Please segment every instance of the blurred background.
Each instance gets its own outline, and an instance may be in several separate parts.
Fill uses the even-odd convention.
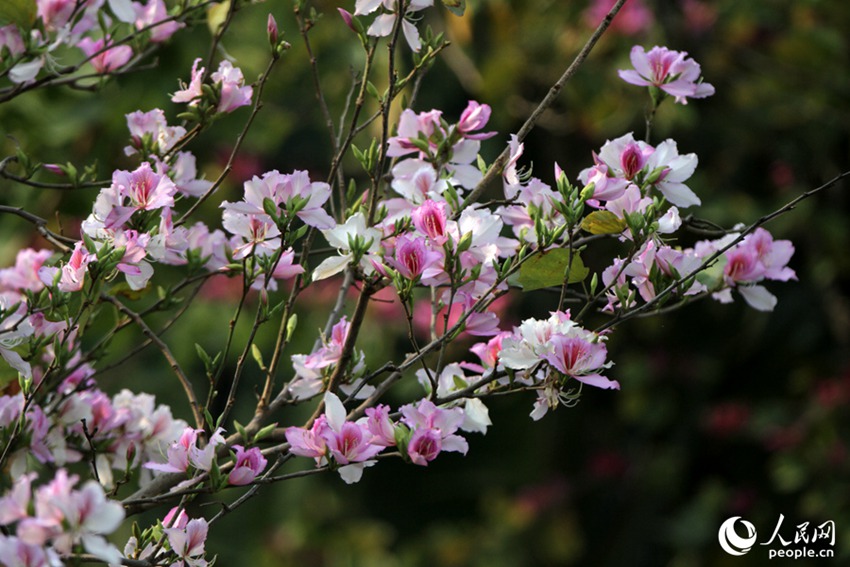
[[[797,250],[791,262],[800,281],[767,286],[780,300],[774,313],[759,313],[738,302],[728,306],[705,301],[664,317],[630,321],[610,337],[609,352],[616,365],[607,373],[622,384],[621,392],[587,389],[576,408],[562,408],[536,423],[528,417],[534,397],[513,396],[488,403],[494,424],[485,436],[471,435],[468,457],[445,453],[426,469],[388,461],[367,471],[359,485],[345,486],[336,475],[315,476],[272,487],[215,526],[208,547],[224,566],[558,566],[562,565],[676,567],[767,564],[764,547],[739,558],[727,555],[717,544],[717,529],[727,517],[741,516],[754,524],[765,542],[784,514],[781,537],[792,539],[798,524],[836,522],[835,560],[796,560],[795,565],[850,564],[850,411],[850,209],[847,182],[817,195],[767,226],[777,239],[792,239]],[[643,137],[646,91],[618,80],[616,69],[630,68],[628,53],[634,44],[684,50],[699,63],[717,95],[682,106],[667,101],[657,114],[652,143],[673,137],[682,153],[695,152],[701,161],[690,185],[704,202],[697,215],[725,226],[751,222],[850,167],[850,4],[826,0],[632,0],[527,141],[525,159],[545,181],[556,160],[573,180],[603,143],[630,131]],[[453,44],[429,73],[415,110],[438,108],[453,122],[471,98],[494,107],[490,128],[502,133],[483,144],[482,154],[491,161],[575,56],[612,1],[469,0],[462,19],[439,7],[422,12],[420,27],[446,33]],[[201,26],[181,33],[159,55],[157,67],[107,83],[97,94],[53,90],[41,91],[0,106],[3,156],[13,153],[16,142],[37,161],[97,165],[101,178],[132,163],[121,152],[127,137],[124,113],[161,107],[172,120],[178,111],[168,98],[188,78],[193,58],[207,54],[210,31]],[[243,180],[268,170],[308,169],[316,178],[325,178],[331,154],[290,0],[268,0],[240,11],[223,45],[252,81],[267,64],[266,17],[271,11],[292,47],[267,84],[264,108],[219,196],[237,201]],[[354,9],[353,2],[312,1],[320,19],[310,35],[331,110],[337,116],[363,55],[335,8]],[[237,285],[225,280],[206,287],[198,303],[166,337],[185,366],[201,373],[193,342],[214,353],[220,347]],[[36,191],[4,182],[0,202],[23,206],[72,234],[97,193]],[[164,361],[153,350],[100,377],[102,388],[153,392],[186,415]],[[208,179],[220,172],[248,112],[244,109],[224,118],[192,146]],[[389,307],[372,309],[362,345],[372,366],[404,349],[403,327]],[[299,316],[303,337],[288,354],[308,352],[334,292],[331,288],[308,297]],[[39,245],[22,219],[4,216],[0,225],[0,261],[7,266],[20,246]],[[520,299],[505,306],[505,325],[552,309],[545,299]],[[139,339],[127,333],[112,347],[116,358]],[[200,503],[197,514],[220,509],[212,501]],[[216,202],[201,212],[215,223]],[[253,385],[240,415],[248,420]]]

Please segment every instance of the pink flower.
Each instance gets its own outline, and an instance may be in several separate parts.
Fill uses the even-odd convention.
[[[76,44],[90,59],[89,61],[98,73],[102,74],[117,70],[123,66],[132,58],[133,54],[132,48],[127,45],[122,45],[103,49],[111,45],[111,41],[108,37],[104,39],[93,40],[89,37],[85,37]]]
[[[285,431],[285,436],[290,446],[290,451],[295,455],[314,458],[318,460],[324,457],[327,452],[327,448],[324,433],[328,428],[327,419],[324,415],[320,415],[313,423],[311,429],[307,430],[303,428],[294,426],[288,427]]]
[[[242,72],[239,68],[235,67],[227,60],[223,60],[220,64],[218,70],[212,74],[213,83],[220,85],[221,90],[219,103],[217,110],[222,113],[228,113],[242,106],[250,105],[252,101],[253,89],[251,86],[244,86],[244,80]]]
[[[211,77],[213,85],[219,87],[219,102],[216,110],[220,113],[228,113],[242,106],[251,105],[253,90],[251,86],[245,86],[242,71],[227,60],[223,60],[220,64],[218,69]],[[201,59],[199,58],[194,61],[191,73],[190,83],[172,95],[172,102],[185,103],[195,107],[203,96],[202,83],[205,69],[199,66]]]
[[[486,104],[480,104],[475,101],[469,101],[467,108],[464,110],[457,125],[457,129],[466,139],[481,140],[490,138],[496,135],[496,132],[485,132],[474,134],[472,132],[484,128],[489,120],[491,112],[491,108]]]
[[[148,462],[143,466],[146,468],[163,472],[171,472],[180,473],[188,471],[189,461],[189,448],[195,445],[200,430],[187,427],[183,432],[178,440],[170,445],[167,450],[167,463]]]
[[[499,361],[499,354],[502,348],[502,340],[512,335],[507,331],[501,331],[487,342],[477,343],[470,348],[470,351],[477,355],[481,361],[481,366],[478,367],[478,371],[483,372],[488,369],[494,369],[497,365]]]
[[[305,271],[303,266],[294,262],[295,252],[290,248],[281,255],[275,266],[268,283],[267,289],[270,291],[277,291],[277,285],[276,280],[283,280],[290,279],[302,273]],[[261,277],[254,285],[255,288],[264,283]]]
[[[19,251],[16,256],[15,267],[0,269],[0,291],[8,290],[17,292],[26,290],[37,292],[44,288],[44,283],[40,278],[39,273],[44,263],[52,256],[52,252],[46,249],[40,250],[26,248]]]
[[[196,468],[200,470],[208,471],[212,468],[212,464],[216,457],[217,447],[225,443],[225,440],[222,434],[225,429],[219,428],[212,433],[209,440],[203,448],[199,448],[195,443],[189,447],[189,459],[191,464]]]
[[[169,39],[174,33],[185,25],[181,22],[177,22],[172,20],[161,23],[169,17],[165,4],[163,0],[149,0],[145,7],[140,4],[134,3],[136,14],[135,27],[139,30],[149,27],[150,33],[150,40],[155,43],[163,42]]]
[[[728,282],[733,285],[738,282],[754,282],[763,279],[765,274],[765,267],[759,260],[758,251],[753,247],[740,245],[726,253],[727,262],[724,268],[724,275]]]
[[[764,277],[771,280],[788,281],[796,278],[795,272],[787,264],[794,252],[794,245],[789,240],[774,240],[771,234],[763,228],[758,228],[745,238],[741,246],[753,247],[759,260],[765,268]]]
[[[240,239],[242,243],[235,246],[233,250],[233,260],[240,260],[247,257],[253,253],[257,255],[270,255],[281,247],[280,231],[267,215],[245,214],[239,213],[226,209],[223,214],[223,225],[226,230]]]
[[[136,290],[144,289],[153,274],[153,268],[145,259],[147,252],[146,248],[150,242],[150,235],[146,233],[141,234],[134,230],[121,230],[114,234],[113,243],[114,248],[124,248],[125,253],[116,268],[123,273],[131,289]]]
[[[88,264],[96,258],[93,255],[88,253],[82,241],[78,241],[75,245],[74,249],[67,263],[61,268],[61,274],[57,286],[60,291],[67,292],[71,292],[80,291],[83,286]],[[41,267],[39,270],[39,276],[45,285],[52,286],[55,276],[60,270],[52,267]]]
[[[608,167],[604,164],[599,164],[582,172],[579,178],[585,185],[594,184],[594,190],[592,196],[593,200],[609,201],[618,199],[623,196],[629,183],[626,179],[615,177],[609,177]]]
[[[606,363],[607,349],[601,341],[593,342],[586,337],[557,334],[550,339],[553,351],[545,355],[546,360],[563,374],[570,376],[583,383],[605,389],[620,389],[619,383],[599,375],[597,371],[607,367]]]
[[[174,195],[178,191],[172,180],[165,175],[158,174],[153,171],[149,163],[143,162],[141,166],[132,172],[120,170],[113,173],[112,186],[108,189],[116,194],[118,201],[123,204],[125,199],[129,201],[128,205],[119,205],[114,207],[105,218],[104,227],[108,229],[123,226],[136,211],[157,209],[174,206]]]
[[[54,550],[37,545],[30,545],[13,536],[0,535],[0,564],[18,567],[54,567],[62,564],[61,560]]]
[[[229,484],[238,486],[250,484],[265,468],[267,464],[267,460],[262,454],[259,448],[254,447],[246,451],[242,445],[234,445],[233,448],[236,452],[236,460],[233,469],[228,477]]]
[[[42,20],[48,30],[54,30],[62,27],[66,24],[76,8],[77,0],[37,0],[38,10],[38,15]]]
[[[653,47],[647,54],[642,46],[634,46],[631,51],[631,60],[634,70],[620,70],[619,75],[625,81],[633,85],[655,87],[675,97],[675,101],[681,104],[687,104],[687,98],[703,98],[713,95],[715,90],[711,84],[699,82],[701,67],[692,59],[686,57],[688,53],[669,50],[665,47]]]
[[[424,466],[436,457],[439,452],[446,451],[459,452],[465,455],[468,450],[467,440],[455,433],[463,423],[465,418],[464,410],[459,407],[448,409],[439,408],[429,400],[424,399],[415,404],[408,404],[400,408],[403,422],[414,431],[408,446],[408,451],[413,450],[415,455],[409,455],[415,463]],[[417,431],[422,431],[417,435]]]
[[[202,88],[202,81],[205,68],[198,66],[202,62],[201,58],[196,58],[193,63],[189,85],[184,84],[182,89],[173,94],[171,100],[176,103],[187,103],[191,106],[196,106],[203,95]]]
[[[440,267],[435,265],[442,261],[443,256],[440,252],[429,249],[423,237],[412,238],[406,235],[402,235],[396,240],[395,257],[385,260],[404,277],[410,280],[417,280],[420,276],[424,279],[433,278],[442,271]]]
[[[365,412],[367,416],[367,427],[369,431],[373,436],[371,442],[373,445],[386,446],[395,446],[395,428],[393,423],[389,416],[390,410],[389,406],[382,404],[373,407],[367,408]]]
[[[441,246],[446,242],[448,238],[447,234],[448,206],[445,202],[441,202],[428,199],[420,206],[414,209],[411,214],[411,218],[414,225],[417,230],[429,238],[436,245]]]
[[[391,185],[394,190],[401,195],[410,203],[419,204],[429,199],[442,201],[442,194],[447,188],[446,180],[440,178],[433,165],[422,159],[405,159],[396,164],[392,170],[393,181]]]
[[[332,188],[325,182],[312,182],[307,171],[296,170],[289,174],[281,174],[276,170],[264,173],[262,177],[255,176],[244,184],[244,194],[243,201],[233,203],[225,202],[222,207],[229,210],[245,213],[265,214],[264,199],[270,199],[276,207],[276,214],[283,215],[281,208],[289,208],[297,203],[296,214],[305,224],[324,230],[333,228],[336,224],[334,220],[324,209],[324,205],[330,197]]]
[[[515,198],[521,187],[521,181],[519,175],[518,162],[524,151],[524,144],[520,142],[516,134],[511,134],[511,138],[509,144],[509,157],[503,171],[503,189],[506,198],[510,200]]]
[[[427,428],[415,430],[408,443],[407,450],[408,455],[413,463],[422,466],[426,466],[438,456],[442,449],[442,438],[441,434],[438,430]]]
[[[429,141],[437,131],[445,135],[441,120],[441,111],[433,110],[417,114],[412,109],[405,109],[400,116],[397,131],[397,135],[389,139],[387,155],[391,157],[397,157],[416,152],[422,151],[410,141],[421,137]]]
[[[310,430],[294,427],[286,428],[285,433],[293,454],[315,458],[318,464],[322,463],[324,458],[330,456],[340,467],[339,472],[342,479],[347,483],[357,482],[361,477],[363,469],[375,463],[370,460],[387,446],[381,443],[374,444],[371,442],[373,438],[365,419],[357,422],[346,421],[346,411],[342,403],[335,394],[328,392],[324,395],[325,413],[317,418]]]
[[[328,450],[336,462],[342,465],[366,461],[370,459],[383,450],[384,446],[371,444],[371,435],[365,425],[347,421],[338,426],[338,431],[333,425],[324,432]]]
[[[142,149],[143,141],[147,135],[152,142],[154,151],[164,153],[171,149],[176,142],[186,134],[186,130],[181,126],[168,127],[163,109],[154,109],[148,112],[135,111],[126,115],[128,129],[131,135],[133,145],[124,148],[125,155],[131,155]]]
[[[631,181],[646,165],[648,156],[652,154],[652,149],[644,144],[643,146],[633,141],[627,142],[620,155],[620,163],[625,179]]]
[[[5,26],[0,27],[0,52],[4,48],[8,49],[9,55],[13,58],[25,52],[26,49],[17,26],[13,24],[10,24]]]
[[[184,527],[165,528],[170,547],[182,561],[175,564],[183,567],[183,563],[190,567],[204,567],[208,564],[203,558],[208,531],[208,523],[202,518],[191,519]]]

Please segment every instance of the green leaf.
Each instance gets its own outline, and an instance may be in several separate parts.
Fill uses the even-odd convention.
[[[625,229],[627,225],[625,221],[610,211],[604,210],[597,210],[587,215],[581,222],[581,228],[586,231],[594,235],[607,234],[619,234]]]
[[[256,363],[257,363],[261,370],[265,370],[265,366],[263,360],[262,353],[259,347],[254,343],[251,346],[251,353]]]
[[[442,0],[445,7],[451,12],[457,16],[463,16],[466,8],[466,0]]]
[[[216,35],[224,24],[227,18],[228,13],[230,9],[230,0],[226,0],[223,2],[212,4],[207,10],[207,21],[208,27],[212,35]]]
[[[254,437],[253,442],[254,444],[271,434],[274,430],[278,423],[273,423],[264,427],[257,432]]]
[[[0,25],[4,26],[10,24],[14,24],[21,29],[26,31],[30,30],[35,20],[37,12],[36,0],[3,0],[0,4]]]
[[[589,272],[578,254],[573,254],[571,263],[568,249],[559,248],[542,253],[531,258],[522,265],[519,271],[518,282],[526,292],[553,286],[559,286],[563,284],[567,267],[571,267],[567,283],[575,283],[584,280]]]

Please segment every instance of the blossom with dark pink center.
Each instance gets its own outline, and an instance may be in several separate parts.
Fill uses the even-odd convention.
[[[460,452],[465,455],[468,450],[468,442],[462,437],[455,433],[463,423],[465,418],[464,410],[460,407],[448,408],[439,408],[431,400],[424,399],[415,404],[408,404],[400,408],[403,422],[414,432],[408,444],[408,455],[414,463],[424,466],[433,459],[442,451]]]
[[[243,446],[239,445],[233,445],[236,455],[236,460],[233,469],[228,477],[229,484],[238,486],[250,484],[265,468],[267,464],[267,460],[262,454],[259,448],[255,447],[245,450]]]
[[[619,389],[619,383],[604,377],[597,372],[607,367],[606,361],[607,349],[601,341],[593,341],[586,337],[575,335],[570,336],[557,334],[550,338],[551,352],[546,353],[545,359],[562,374],[572,377],[583,383],[605,389]]]
[[[426,466],[438,456],[442,449],[442,437],[439,430],[428,428],[415,430],[408,443],[407,448],[408,455],[413,463],[422,466]]]
[[[390,258],[386,261],[405,278],[414,280],[420,277],[427,278],[436,276],[441,270],[437,265],[442,259],[442,254],[435,250],[430,249],[427,245],[424,238],[420,237],[412,238],[406,235],[402,235],[396,240],[395,253],[395,258]]]
[[[112,208],[105,217],[104,228],[110,229],[124,225],[136,211],[147,210],[153,210],[174,205],[174,199],[177,189],[172,180],[165,175],[159,174],[153,171],[149,163],[144,162],[140,167],[133,171],[118,170],[113,173],[112,186],[104,190],[102,194],[109,193],[117,202],[112,202]],[[126,201],[130,202],[126,205],[122,204]]]
[[[620,155],[620,163],[624,176],[627,180],[631,180],[643,169],[646,164],[648,156],[652,154],[652,149],[646,146],[642,146],[635,142],[627,142]]]
[[[448,237],[447,233],[448,211],[448,207],[446,203],[428,199],[423,204],[416,208],[411,213],[411,218],[415,228],[429,238],[436,244],[441,246],[447,241]]]

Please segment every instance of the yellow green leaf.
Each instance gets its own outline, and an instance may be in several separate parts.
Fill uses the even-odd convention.
[[[593,211],[583,219],[581,223],[581,228],[586,231],[594,235],[607,234],[618,234],[625,230],[627,225],[625,221],[610,211],[604,210]]]
[[[214,4],[207,9],[207,24],[211,34],[216,35],[224,24],[227,18],[228,13],[230,9],[231,1],[229,0],[225,0],[225,1]]]
[[[569,249],[563,248],[558,248],[536,255],[529,259],[521,266],[517,280],[525,292],[543,288],[563,285],[567,269],[569,267],[568,283],[575,283],[584,280],[589,272],[578,254],[573,254],[570,261]]]

